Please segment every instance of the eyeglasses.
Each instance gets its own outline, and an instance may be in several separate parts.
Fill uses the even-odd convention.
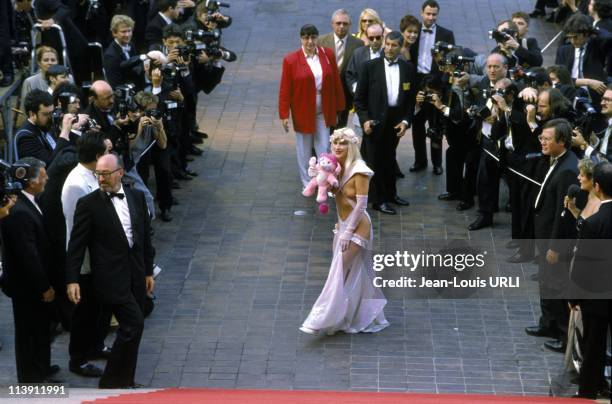
[[[118,171],[122,169],[120,168],[117,169],[109,172],[97,171],[95,171],[93,172],[95,176],[99,178],[99,177],[108,178],[113,174]]]
[[[551,143],[553,140],[553,138],[549,137],[544,137],[543,135],[539,135],[538,138],[538,140],[542,143]]]
[[[339,25],[346,26],[350,25],[350,23],[348,22],[337,21],[339,22],[334,22],[335,25]]]
[[[368,40],[372,41],[377,40],[381,40],[382,38],[382,36],[368,36]]]
[[[376,22],[372,19],[362,19],[361,22],[370,23]]]

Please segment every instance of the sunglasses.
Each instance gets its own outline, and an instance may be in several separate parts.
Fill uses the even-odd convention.
[[[382,38],[382,36],[368,36],[368,40],[372,41],[377,40],[381,40]]]
[[[369,23],[373,23],[375,21],[372,19],[362,19],[361,22]]]

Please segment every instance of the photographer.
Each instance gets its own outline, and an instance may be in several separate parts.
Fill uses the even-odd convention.
[[[566,67],[559,65],[553,65],[546,68],[550,80],[553,87],[559,89],[566,98],[571,101],[575,99],[576,93],[576,89],[572,80],[570,73]]]
[[[156,198],[161,212],[160,219],[166,222],[173,221],[170,212],[172,204],[172,175],[170,161],[170,153],[167,147],[167,139],[162,120],[162,114],[159,109],[159,98],[151,93],[141,91],[135,95],[135,101],[139,108],[141,115],[139,120],[137,134],[131,146],[133,159],[136,163],[138,172],[144,183],[148,186],[149,171],[151,163],[154,168],[156,183]]]
[[[151,18],[150,18],[145,30],[145,37],[146,45],[148,50],[158,50],[161,48],[163,41],[163,29],[178,19],[179,15],[178,0],[157,0],[155,6],[157,7],[158,13]]]
[[[516,23],[511,20],[506,20],[499,23],[496,30],[490,31],[491,38],[497,42],[497,46],[492,51],[492,53],[500,53],[507,57],[509,68],[519,68],[523,67],[527,68],[531,66],[542,66],[542,57],[539,49],[533,49],[531,51],[522,46],[522,41],[519,37],[519,29]],[[534,46],[537,48],[537,42]]]
[[[531,37],[527,37],[529,29],[530,18],[527,13],[519,11],[512,14],[511,19],[516,25],[518,29],[517,39],[520,45],[515,52],[524,62],[520,64],[525,68],[541,66],[543,62],[542,53],[536,38]]]
[[[444,105],[443,98],[446,100],[446,104],[450,104],[448,97],[444,97],[446,89],[442,81],[441,75],[431,76],[433,75],[425,75],[421,81],[421,90],[416,94],[415,119],[422,119],[424,123],[427,122],[428,127],[426,131],[426,136],[430,138],[431,149],[441,153],[443,136],[445,130],[444,126],[446,116],[448,116],[446,109],[448,107]]]
[[[612,161],[612,143],[610,139],[612,128],[612,86],[609,85],[602,98],[601,105],[601,110],[607,121],[607,127],[599,136],[593,135],[589,136],[589,141],[585,140],[580,130],[574,130],[574,133],[572,137],[572,144],[578,147],[584,152],[584,156],[590,158],[596,162],[603,161]]]
[[[606,62],[607,55],[612,52],[612,34],[602,29],[596,30],[592,27],[589,17],[581,14],[575,14],[566,21],[563,30],[570,43],[560,46],[557,51],[555,63],[566,67],[570,72],[576,87],[584,87],[588,88],[589,95],[595,108],[599,109],[601,95],[606,91],[607,72],[604,67]]]
[[[113,40],[106,49],[104,55],[104,66],[109,84],[114,87],[127,83],[134,83],[139,90],[144,88],[144,72],[140,57],[133,48],[132,37],[134,26],[134,20],[127,16],[123,15],[114,15],[111,21],[110,28],[113,38]]]

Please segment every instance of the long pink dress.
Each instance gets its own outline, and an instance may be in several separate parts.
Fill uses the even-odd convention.
[[[378,332],[390,325],[384,315],[383,309],[387,302],[381,290],[373,285],[374,271],[372,265],[372,250],[373,234],[370,216],[364,212],[370,223],[370,237],[368,241],[353,233],[352,241],[360,247],[360,251],[354,258],[346,280],[344,278],[342,253],[339,241],[339,237],[347,225],[338,217],[338,223],[333,242],[333,257],[327,280],[310,313],[303,324],[305,328],[330,335],[338,331],[342,331],[346,333],[373,332]],[[352,176],[358,173],[364,174],[371,178],[373,173],[363,160],[357,160],[345,174],[341,180],[336,198],[344,197],[342,193],[342,188]],[[351,199],[346,198],[354,208],[355,202]]]

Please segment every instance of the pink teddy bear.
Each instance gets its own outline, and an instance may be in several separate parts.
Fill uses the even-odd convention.
[[[312,156],[309,162],[309,167],[308,171],[310,176],[313,177],[309,182],[303,191],[302,194],[307,197],[313,195],[316,187],[318,187],[316,200],[319,204],[319,211],[323,214],[327,214],[329,209],[327,202],[327,193],[330,188],[339,186],[338,185],[337,175],[341,172],[341,167],[334,155],[324,153],[320,157],[317,165],[317,158]]]

